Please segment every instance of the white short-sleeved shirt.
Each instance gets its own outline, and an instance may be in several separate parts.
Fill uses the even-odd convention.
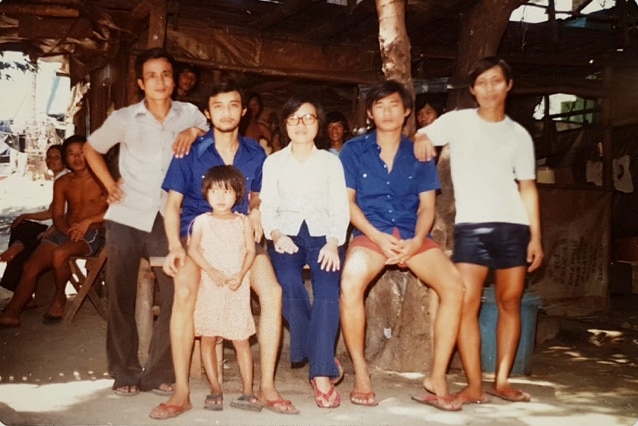
[[[349,220],[349,206],[343,168],[339,158],[330,152],[314,147],[310,157],[303,162],[299,162],[292,156],[291,145],[268,156],[264,162],[262,185],[260,194],[261,202],[260,208],[265,236],[269,239],[271,231],[278,229],[286,235],[297,235],[303,221],[307,224],[310,235],[337,238],[339,246],[344,244]]]
[[[110,204],[105,216],[106,219],[148,232],[152,230],[153,223],[158,212],[163,212],[167,193],[160,188],[173,155],[172,146],[178,133],[191,127],[196,127],[204,130],[208,129],[206,118],[195,106],[189,103],[173,101],[169,112],[163,124],[157,121],[142,102],[114,111],[99,128],[88,138],[88,142],[97,151],[104,154],[113,146],[120,143],[119,166],[120,173],[124,182],[121,187],[125,194],[124,200],[116,204]]]
[[[535,163],[533,142],[530,135],[523,127],[506,116],[504,120],[495,123],[482,120],[476,108],[447,112],[431,124],[418,132],[424,132],[436,147],[449,144],[451,173],[454,190],[456,209],[455,223],[470,223],[501,222],[529,225],[529,219],[518,190],[518,180],[535,180]]]

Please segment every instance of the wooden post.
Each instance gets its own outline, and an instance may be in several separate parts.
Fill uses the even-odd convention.
[[[152,7],[150,11],[148,40],[147,42],[148,48],[159,47],[164,47],[166,35],[167,13],[167,9],[166,0],[152,0],[151,3]]]

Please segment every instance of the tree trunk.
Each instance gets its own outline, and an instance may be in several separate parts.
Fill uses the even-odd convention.
[[[373,365],[384,370],[403,371],[423,371],[429,369],[431,362],[431,322],[426,320],[431,292],[408,271],[392,267],[386,270],[371,287],[366,302],[367,330],[366,339],[366,355]],[[405,2],[401,0],[376,0],[379,22],[379,40],[384,74],[387,80],[393,79],[400,82],[406,86],[414,97],[414,92],[411,71],[410,41],[405,28]],[[405,127],[406,133],[414,133],[413,113]]]
[[[379,39],[380,51],[382,59],[382,70],[386,79],[398,81],[405,85],[414,99],[414,91],[413,82],[411,74],[411,46],[409,37],[405,25],[405,0],[376,0],[376,6],[379,23]],[[405,128],[407,134],[414,134],[414,114],[411,114]]]

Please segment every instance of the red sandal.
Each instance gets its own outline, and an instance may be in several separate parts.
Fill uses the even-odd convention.
[[[317,406],[321,408],[335,408],[340,406],[341,400],[341,396],[335,387],[331,382],[331,388],[328,393],[321,392],[315,383],[315,379],[311,379],[310,382],[313,388],[315,394],[315,398]],[[336,395],[334,399],[332,395]]]

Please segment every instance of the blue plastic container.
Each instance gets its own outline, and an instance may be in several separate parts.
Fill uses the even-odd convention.
[[[531,375],[531,364],[535,341],[538,309],[542,306],[540,297],[534,293],[526,291],[523,296],[521,307],[521,335],[514,364],[510,375]],[[481,338],[481,367],[483,372],[494,373],[496,369],[496,330],[498,315],[494,287],[484,287],[479,319]]]

